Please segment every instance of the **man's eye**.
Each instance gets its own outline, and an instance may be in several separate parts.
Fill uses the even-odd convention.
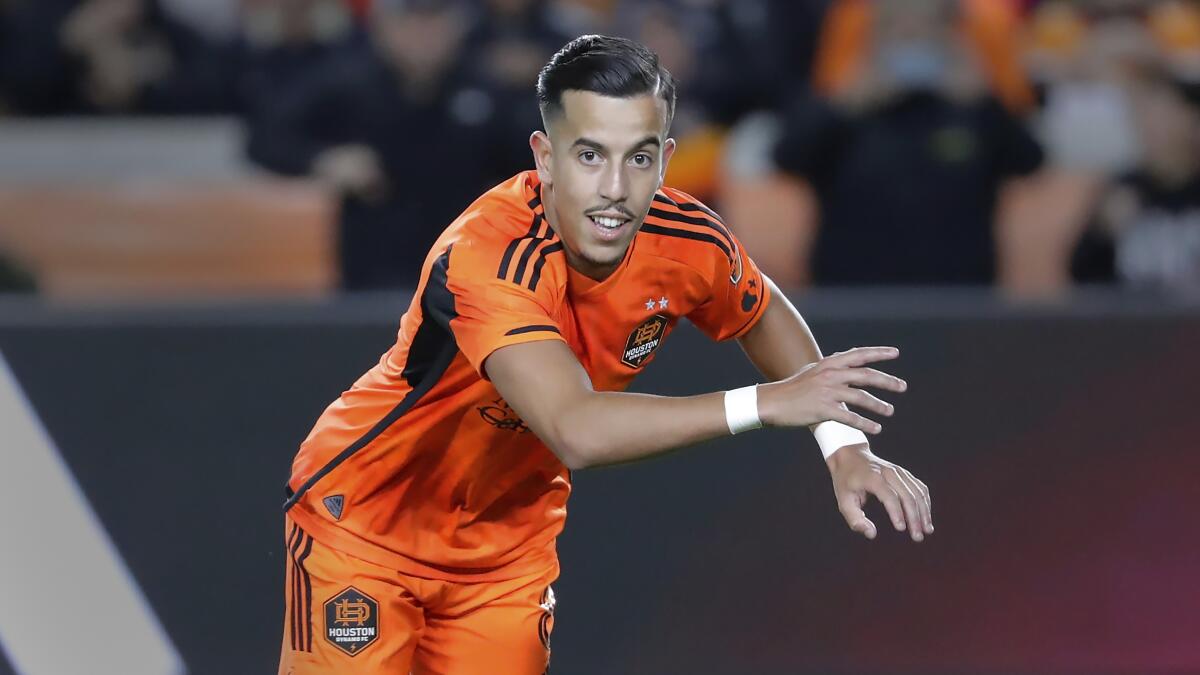
[[[585,151],[579,154],[583,162],[588,163],[594,163],[597,158],[597,153],[593,151]]]
[[[653,160],[648,154],[643,153],[634,156],[631,160],[635,166],[644,168],[651,165]]]

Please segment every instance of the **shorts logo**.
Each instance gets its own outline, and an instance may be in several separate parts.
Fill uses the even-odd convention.
[[[336,520],[340,520],[342,516],[344,504],[344,495],[338,495],[328,496],[323,499],[323,504],[329,512]]]
[[[378,639],[378,604],[376,600],[351,586],[324,603],[326,640],[350,656],[355,656]]]
[[[659,314],[651,317],[634,329],[628,339],[621,361],[626,365],[632,368],[639,368],[658,348],[665,334],[669,321],[666,316]]]

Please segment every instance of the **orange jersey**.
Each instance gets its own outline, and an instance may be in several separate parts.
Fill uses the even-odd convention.
[[[531,341],[561,340],[570,347],[588,373],[596,390],[621,391],[646,367],[683,316],[717,341],[744,335],[762,314],[769,300],[761,275],[716,213],[685,194],[665,187],[656,194],[650,212],[616,272],[598,283],[568,267],[561,242],[546,222],[536,171],[519,174],[481,196],[445,231],[429,253],[411,306],[401,320],[397,342],[376,365],[326,409],[296,455],[289,486],[288,514],[318,541],[362,559],[423,578],[482,581],[509,579],[557,566],[554,540],[564,526],[570,472],[506,404],[482,371],[485,359],[498,348]]]

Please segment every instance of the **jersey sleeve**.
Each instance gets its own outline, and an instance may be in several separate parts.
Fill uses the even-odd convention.
[[[464,241],[452,248],[446,283],[454,298],[455,315],[448,324],[460,350],[479,374],[487,380],[483,367],[487,357],[502,347],[523,343],[546,340],[564,341],[560,327],[553,317],[555,308],[561,301],[559,286],[555,279],[556,271],[549,265],[536,284],[528,283],[517,284],[499,273],[504,255],[503,247],[482,242]]]
[[[769,301],[769,291],[759,270],[735,236],[724,227],[731,251],[728,255],[722,250],[713,249],[710,263],[703,266],[702,270],[707,276],[705,283],[710,290],[708,298],[688,315],[689,320],[713,340],[722,341],[740,337],[750,330],[762,316]]]

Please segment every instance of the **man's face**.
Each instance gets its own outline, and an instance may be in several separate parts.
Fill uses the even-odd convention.
[[[569,264],[581,272],[599,280],[611,273],[620,263],[648,211],[655,191],[661,187],[666,167],[676,143],[667,137],[667,103],[652,93],[621,99],[583,91],[566,91],[562,97],[562,108],[548,120],[549,136],[537,131],[531,140],[540,179],[544,183],[543,200],[564,246]]]

